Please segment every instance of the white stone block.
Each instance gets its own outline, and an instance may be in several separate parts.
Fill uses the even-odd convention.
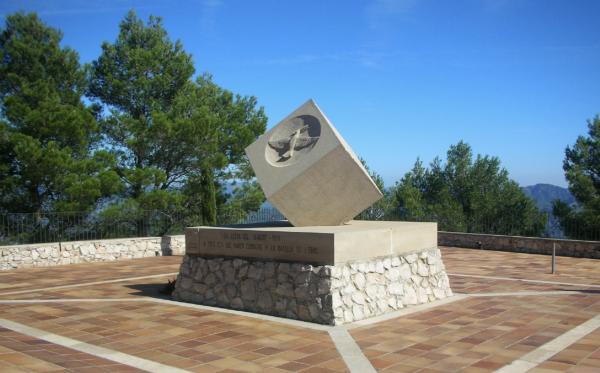
[[[357,157],[312,99],[304,104],[245,149],[260,184],[268,200],[295,226],[339,225],[350,220],[383,196]]]
[[[360,290],[364,289],[366,283],[366,279],[363,273],[358,273],[354,275],[353,276],[353,281],[356,287]]]
[[[360,292],[356,292],[352,294],[352,299],[354,303],[359,304],[365,304],[365,300],[363,294]]]

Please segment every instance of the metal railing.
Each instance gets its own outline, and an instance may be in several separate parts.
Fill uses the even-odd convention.
[[[460,221],[449,217],[424,214],[418,217],[408,216],[399,211],[385,211],[375,208],[369,208],[358,215],[355,219],[362,220],[414,221],[419,222],[437,222],[439,231],[467,233],[489,234],[511,236],[519,236],[564,239],[576,239],[594,241],[600,241],[600,227],[591,225],[587,226],[572,223],[562,226],[557,218],[549,214],[540,222],[527,225],[521,221],[510,217],[494,218],[481,217]]]
[[[185,227],[205,225],[199,215],[181,212],[170,212],[151,210],[116,214],[105,214],[101,211],[89,213],[76,212],[70,213],[59,212],[47,213],[0,213],[0,245],[9,245],[52,242],[107,239],[114,238],[159,236],[171,234],[182,234]],[[520,221],[479,219],[467,222],[458,222],[435,216],[424,216],[417,219],[407,219],[398,214],[368,209],[356,218],[363,220],[386,220],[437,221],[439,230],[457,232],[559,238],[576,238],[596,241],[600,240],[600,231],[584,227],[567,227],[564,232],[556,220],[550,216],[543,227],[524,227]],[[276,208],[263,208],[257,211],[249,212],[230,209],[219,212],[217,219],[217,225],[257,223],[286,219]],[[565,231],[570,233],[565,235]]]
[[[37,243],[108,239],[114,238],[159,236],[171,234],[183,234],[185,227],[206,225],[198,215],[150,210],[152,211],[140,211],[130,214],[106,215],[101,212],[90,213],[76,212],[26,213],[8,213],[0,214],[0,245],[11,245]],[[252,212],[229,210],[221,212],[217,218],[217,225],[254,223],[285,219],[276,209],[270,208]]]

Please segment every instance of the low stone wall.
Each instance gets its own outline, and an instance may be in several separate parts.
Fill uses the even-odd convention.
[[[556,255],[562,256],[577,257],[600,259],[600,242],[596,241],[571,240],[561,239],[539,238],[511,236],[448,232],[439,231],[438,234],[438,244],[441,246],[449,246],[480,249],[550,255],[552,254],[553,245],[556,244]]]
[[[57,243],[48,243],[8,246],[0,246],[0,270],[33,267],[40,267],[87,262],[98,262],[166,255],[183,255],[185,251],[185,241],[183,235],[174,236],[139,238],[130,238],[92,241],[77,241]]]
[[[181,255],[185,255],[185,235],[172,235],[166,236],[161,237],[161,256]]]
[[[334,265],[315,266],[308,264],[220,257],[205,257],[194,255],[185,255],[172,297],[176,300],[248,311],[331,325],[342,324],[367,318],[409,306],[444,298],[452,295],[439,249],[434,248],[419,252]]]

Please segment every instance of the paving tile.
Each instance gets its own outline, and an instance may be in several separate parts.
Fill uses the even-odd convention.
[[[600,285],[600,261],[595,259],[556,257],[557,270],[555,274],[550,274],[551,256],[505,252],[489,250],[479,250],[450,247],[441,247],[442,257],[447,270],[451,274],[464,274],[469,275],[499,277],[580,284],[576,286],[508,281],[493,279],[454,276],[450,275],[451,287],[455,292],[468,293],[510,292],[514,291],[585,290],[597,293],[600,289],[587,287],[584,285]]]
[[[339,362],[341,358],[328,334],[323,331],[309,330],[278,323],[225,313],[211,312],[172,305],[146,302],[78,302],[74,303],[14,304],[0,305],[0,317],[65,336],[168,365],[186,369],[199,370],[205,364],[206,368],[235,369],[246,371],[257,371],[294,362],[333,371],[339,368],[335,363],[328,367],[321,365],[335,359]],[[65,368],[76,368],[84,365],[74,361]]]
[[[367,358],[382,372],[488,372],[509,363],[600,313],[600,291],[588,285],[600,285],[600,261],[575,258],[558,258],[558,274],[549,274],[549,256],[453,248],[441,248],[454,292],[471,293],[574,290],[586,293],[569,295],[481,297],[470,298],[387,321],[354,329],[350,332]],[[196,372],[319,372],[348,371],[346,366],[327,333],[236,315],[149,302],[107,302],[97,303],[81,301],[69,303],[0,304],[0,317],[99,346]],[[37,289],[33,292],[1,296],[0,299],[125,298],[156,297],[170,276],[51,290],[39,290],[48,287],[177,272],[182,257],[157,257],[118,262],[85,264],[0,272],[0,292]],[[35,339],[22,340],[10,337],[0,344],[0,371],[126,372],[135,369],[110,362],[75,351],[68,352],[69,360],[62,359],[63,347]],[[596,331],[535,368],[539,372],[569,371],[574,372],[600,371],[600,335]],[[454,274],[575,283],[579,285],[563,285],[458,276]],[[0,335],[13,332],[0,328]],[[27,364],[28,370],[17,364]]]
[[[350,330],[351,334],[376,368],[386,371],[390,370],[407,371],[409,366],[447,371],[455,371],[469,367],[475,370],[492,371],[505,365],[595,316],[600,310],[600,296],[575,294],[527,297],[473,297],[438,307],[433,311],[422,312]],[[560,360],[582,358],[595,352],[591,347],[600,345],[594,340],[580,342],[573,351],[554,357]],[[439,329],[440,334],[426,333],[437,325],[454,326],[458,327]]]
[[[379,369],[379,371],[386,372],[416,372],[422,369],[421,367],[417,367],[415,366],[409,365],[410,361],[406,361],[406,362],[393,365],[383,369]]]
[[[543,362],[529,372],[537,370],[579,372],[593,371],[600,372],[600,327],[594,331]]]
[[[9,330],[4,328],[0,328],[0,371],[5,372],[15,371],[22,372],[124,372],[144,372],[141,370],[65,347]]]
[[[0,271],[0,294],[15,291],[40,289],[55,286],[72,285],[84,283],[160,274],[178,272],[183,256],[161,256],[156,257],[107,262],[74,264],[48,267],[32,268],[26,268],[7,271]]]
[[[276,366],[279,368],[287,371],[296,372],[306,369],[310,367],[310,365],[301,363],[296,361],[292,361]]]

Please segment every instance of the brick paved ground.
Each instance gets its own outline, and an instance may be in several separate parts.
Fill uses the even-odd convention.
[[[565,371],[569,371],[575,373],[598,373],[600,365],[600,328],[591,333],[538,366],[530,371],[532,373],[552,373]]]
[[[518,278],[525,279],[582,284],[591,284],[600,285],[600,261],[593,259],[562,257],[556,257],[556,274],[551,274],[551,256],[483,250],[452,248],[446,248],[442,247],[443,259],[450,273],[455,273],[486,276]]]
[[[453,291],[456,293],[473,294],[481,294],[515,292],[548,291],[587,291],[591,293],[600,293],[600,288],[596,287],[592,287],[585,285],[568,285],[519,281],[497,279],[485,278],[475,278],[471,276],[455,275],[450,274],[449,276]]]
[[[195,308],[173,302],[156,302],[160,290],[178,269],[182,257],[158,257],[119,262],[86,264],[0,272],[0,318],[42,331],[168,366],[196,372],[229,372],[250,371],[273,372],[326,372],[347,371],[345,351],[339,352],[328,331],[270,319],[260,319],[250,315],[221,312],[206,308]],[[348,328],[350,336],[358,345],[369,363],[383,372],[447,372],[451,371],[488,372],[506,365],[570,330],[600,315],[600,260],[558,258],[558,274],[549,274],[550,258],[546,256],[450,248],[443,248],[442,252],[454,292],[474,295],[376,323]],[[0,327],[0,372],[48,372],[137,371],[135,362],[116,363],[93,353],[83,352]],[[531,372],[600,372],[600,328],[535,367]],[[87,283],[120,279],[124,281],[96,284]],[[131,280],[125,278],[162,275]],[[480,296],[501,292],[503,296]]]
[[[4,328],[0,328],[0,372],[22,372],[143,372],[143,371],[126,365],[117,363],[42,340],[24,335]]]
[[[130,298],[138,298],[142,296],[156,297],[161,296],[161,291],[165,289],[167,282],[175,279],[177,275],[164,275],[164,276],[125,281],[110,283],[64,288],[53,290],[48,290],[36,291],[18,294],[14,294],[0,295],[0,300],[5,299],[63,299],[67,298],[78,299],[85,298],[89,299]]]
[[[353,329],[351,333],[376,368],[386,371],[411,372],[425,367],[442,372],[460,370],[475,372],[482,372],[500,368],[600,313],[600,297],[592,295],[578,295],[568,296],[502,297],[474,297],[430,310],[364,327]]]
[[[0,271],[0,294],[16,291],[76,284],[86,282],[102,281],[114,279],[178,272],[182,257],[172,256],[155,257],[113,262],[87,263],[38,268],[31,268],[6,271]]]
[[[312,366],[325,367],[335,371],[345,371],[345,366],[326,332],[292,327],[286,325],[245,317],[168,305],[139,302],[112,302],[108,303],[83,302],[62,304],[58,303],[17,305],[5,305],[0,313],[0,317],[56,334],[177,367],[199,372],[218,371],[228,368],[241,368],[245,371],[261,371],[268,367],[291,368],[308,368]]]

